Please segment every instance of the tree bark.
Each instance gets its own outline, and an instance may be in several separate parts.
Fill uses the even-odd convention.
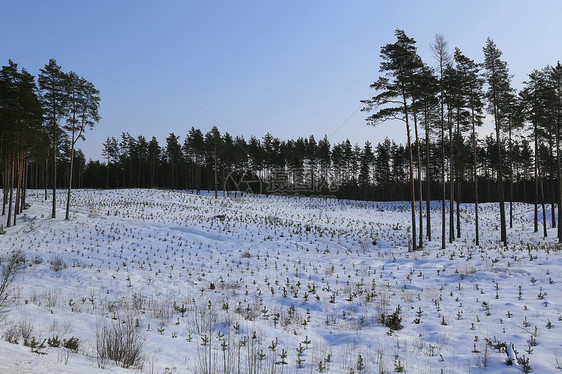
[[[509,160],[510,164],[509,181],[508,180],[510,191],[510,220],[509,227],[513,229],[513,155],[512,132],[512,128],[511,115],[510,115],[508,124],[509,148]]]
[[[474,200],[475,218],[475,242],[476,246],[479,246],[479,218],[478,213],[479,215],[478,202],[478,185],[477,162],[477,143],[475,127],[475,112],[474,107],[471,108],[472,126],[473,148],[473,167],[474,189],[475,191],[474,196],[475,202]]]
[[[430,149],[429,126],[429,118],[427,104],[425,107],[425,128],[426,150],[426,166],[425,164],[426,172],[426,222],[427,240],[431,242],[431,220],[430,216],[431,210],[431,189],[430,166]]]
[[[539,167],[538,162],[539,158],[538,149],[538,140],[537,125],[533,123],[534,129],[534,154],[535,152],[534,163],[535,194],[534,205],[534,232],[538,232],[538,210],[539,188],[538,169]],[[542,188],[541,191],[542,193]],[[543,204],[544,206],[544,201]]]
[[[495,124],[495,129],[497,145],[498,167],[497,176],[498,174],[498,194],[500,209],[500,239],[506,247],[507,244],[506,222],[505,211],[504,194],[503,185],[503,177],[501,157],[500,125],[500,121],[498,107],[498,100],[496,91],[496,87],[492,86],[493,96],[493,108]]]
[[[407,134],[409,161],[410,187],[411,212],[412,224],[412,251],[417,251],[416,242],[416,223],[415,200],[415,186],[414,181],[413,160],[413,156],[411,144],[411,134],[409,122],[406,97],[407,96],[403,95],[403,102],[405,118]]]
[[[544,187],[543,179],[542,177],[540,167],[538,170],[540,184],[541,202],[542,209],[543,223],[543,234],[545,238],[548,236],[547,228],[546,215],[546,208],[545,204]]]
[[[11,162],[10,174],[9,179],[9,191],[8,206],[8,210],[7,223],[6,227],[11,227],[12,203],[13,205],[13,187],[14,183],[15,165],[15,158],[13,155]]]
[[[452,117],[451,111],[449,110],[448,118],[449,122],[449,127],[448,125],[449,133],[449,242],[453,244],[454,238],[454,176],[454,163],[453,152]]]
[[[79,136],[75,138],[75,128],[73,124],[72,135],[71,151],[70,166],[68,182],[67,200],[66,203],[66,211],[65,220],[69,221],[69,216],[70,202],[71,196],[72,182],[73,176],[74,156],[74,152],[76,140],[80,137]]]
[[[52,213],[51,218],[56,218],[56,197],[57,169],[56,171],[57,165],[57,135],[56,116],[53,120],[53,165],[52,188],[53,193],[52,200]]]
[[[417,119],[417,115],[414,102],[412,102],[414,123],[416,143],[417,161],[418,171],[417,169],[418,179],[419,206],[419,225],[420,223],[419,232],[419,249],[423,248],[423,207],[422,184],[421,156],[419,141]]]
[[[460,117],[459,113],[461,108],[457,109],[457,113],[458,119],[457,117],[456,135],[457,155],[456,159],[457,163],[457,167],[455,169],[455,176],[457,189],[456,196],[457,196],[456,200],[457,210],[456,208],[457,230],[457,238],[461,238],[460,214],[460,198],[461,186],[460,177],[459,173],[460,165],[458,165],[460,162],[458,155],[460,152]]]
[[[556,117],[556,113],[554,113],[554,131],[556,131],[556,161],[557,181],[556,198],[558,205],[558,243],[562,243],[562,225],[559,223],[562,222],[562,209],[560,209],[562,206],[562,176],[560,172],[560,132],[558,129],[558,122]]]

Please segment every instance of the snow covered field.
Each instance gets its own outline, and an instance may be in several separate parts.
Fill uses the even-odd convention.
[[[95,373],[99,372],[188,373],[388,373],[401,370],[411,373],[522,373],[525,360],[535,373],[558,373],[562,364],[562,258],[552,227],[546,240],[532,232],[532,205],[515,204],[514,229],[508,229],[508,247],[499,246],[498,204],[481,204],[481,247],[473,246],[473,206],[461,205],[462,238],[441,251],[439,201],[432,208],[433,240],[420,251],[408,252],[410,211],[407,203],[372,203],[301,198],[270,197],[218,198],[179,191],[141,190],[73,191],[71,221],[64,221],[62,209],[56,219],[50,219],[50,201],[43,201],[43,191],[29,191],[28,201],[32,206],[0,240],[1,254],[5,260],[11,251],[22,250],[26,257],[26,270],[16,280],[15,301],[0,312],[0,373]],[[127,328],[142,345],[142,369],[99,357],[98,352],[104,331]],[[48,346],[31,348],[23,344],[58,337],[61,342],[78,337],[78,351]],[[508,366],[508,353],[519,358]],[[65,203],[61,192],[60,208]]]

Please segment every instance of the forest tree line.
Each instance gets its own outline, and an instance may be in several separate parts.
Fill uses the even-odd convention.
[[[535,232],[539,224],[538,213],[542,206],[543,232],[546,237],[546,204],[553,210],[551,225],[556,226],[555,207],[560,206],[561,190],[559,129],[562,110],[562,67],[560,63],[532,71],[518,93],[512,86],[508,66],[494,42],[489,38],[483,48],[484,60],[480,63],[466,56],[456,47],[452,54],[444,37],[438,34],[431,46],[434,56],[433,66],[426,64],[417,53],[416,42],[401,30],[395,30],[396,41],[381,47],[380,75],[371,86],[376,94],[363,101],[367,124],[375,126],[389,120],[403,123],[407,144],[397,144],[389,138],[377,144],[352,145],[349,140],[331,144],[327,136],[317,141],[313,136],[283,141],[268,133],[262,138],[233,136],[214,127],[206,133],[192,126],[183,140],[172,132],[161,145],[156,139],[122,133],[120,138],[110,137],[103,144],[103,160],[87,162],[75,145],[86,129],[98,121],[99,94],[92,84],[73,73],[64,73],[53,59],[42,69],[36,84],[33,76],[10,61],[1,71],[2,100],[0,106],[3,213],[8,205],[8,223],[13,203],[16,214],[25,208],[25,188],[46,189],[67,188],[69,195],[72,185],[82,188],[164,188],[214,191],[215,195],[224,190],[252,192],[330,196],[349,199],[410,201],[412,210],[412,249],[423,247],[423,238],[431,239],[429,200],[441,200],[442,246],[460,236],[459,202],[475,203],[476,244],[478,244],[478,202],[499,201],[501,240],[506,243],[506,221],[513,222],[512,204],[507,217],[505,202],[523,201],[535,203]],[[476,132],[487,112],[494,118],[494,133],[479,139]],[[425,235],[423,229],[424,200],[426,212]]]
[[[551,200],[561,207],[560,119],[562,112],[562,65],[548,66],[530,73],[520,93],[513,88],[507,62],[501,59],[502,53],[492,39],[488,38],[483,48],[483,62],[477,63],[456,47],[452,56],[444,36],[437,34],[431,46],[434,58],[434,68],[425,63],[417,52],[416,41],[398,28],[395,32],[396,41],[380,47],[380,75],[371,85],[376,94],[364,101],[368,124],[376,126],[389,120],[403,122],[407,140],[409,193],[411,208],[411,241],[413,250],[423,247],[424,236],[431,240],[431,227],[430,210],[426,208],[426,235],[423,230],[423,198],[429,203],[432,193],[430,159],[422,160],[422,138],[428,154],[432,143],[441,144],[437,172],[434,177],[440,181],[441,203],[441,233],[442,249],[446,244],[446,237],[451,242],[461,235],[459,207],[462,183],[468,175],[473,184],[472,199],[474,203],[475,241],[479,246],[478,202],[481,198],[479,181],[482,171],[479,162],[477,131],[486,112],[493,117],[495,145],[488,156],[497,155],[495,172],[500,218],[500,241],[507,246],[507,217],[505,204],[506,196],[513,201],[516,172],[516,146],[518,137],[533,143],[532,172],[535,208],[534,231],[538,232],[538,204],[542,206],[543,232],[546,237],[545,191],[548,187],[548,179],[552,188]],[[467,157],[473,164],[464,176],[459,160],[464,155],[459,152],[465,138],[472,144],[472,153]],[[513,204],[509,204],[509,227],[513,227]],[[562,244],[562,225],[558,225],[558,239]],[[430,176],[423,182],[423,168]],[[558,208],[558,220],[562,219],[562,210]],[[416,209],[419,214],[419,225],[417,226]],[[552,217],[556,213],[552,204]]]
[[[216,186],[218,191],[236,190],[235,184],[242,176],[235,173],[246,172],[245,180],[262,180],[261,192],[329,196],[340,198],[362,200],[409,200],[408,155],[406,146],[387,139],[373,146],[368,140],[361,146],[346,140],[332,145],[326,136],[318,141],[312,136],[290,140],[281,140],[268,133],[262,138],[251,137],[248,141],[242,136],[233,137],[228,133],[221,134],[217,127],[204,134],[200,129],[192,128],[184,139],[172,133],[165,139],[165,145],[161,145],[154,136],[149,141],[143,134],[136,137],[124,132],[120,138],[110,137],[103,144],[104,161],[89,161],[87,165],[80,166],[82,176],[82,186],[92,188],[161,188],[214,191]],[[525,138],[514,140],[513,149],[514,201],[532,202],[534,197],[533,182],[533,152],[530,143]],[[497,201],[497,195],[495,171],[498,166],[495,138],[490,134],[477,144],[479,174],[481,193],[484,201]],[[472,144],[469,139],[458,140],[461,146],[453,149],[456,159],[456,167],[462,182],[460,191],[461,201],[466,202],[472,201],[473,189],[471,170]],[[554,172],[550,150],[546,145],[541,148],[544,157],[542,168],[547,172],[549,189],[547,193],[550,198],[554,186]],[[422,181],[429,175],[439,175],[439,165],[440,143],[430,143],[430,172],[423,170]],[[438,179],[432,178],[432,200],[439,200]],[[422,138],[421,157],[424,164],[427,156],[425,142]],[[506,162],[507,150],[505,144],[502,150],[505,167],[512,174]],[[217,183],[214,178],[215,154],[217,165]],[[284,189],[273,187],[283,181]],[[285,181],[273,180],[283,176]],[[303,180],[304,176],[314,180]],[[234,181],[229,178],[234,173]]]
[[[47,188],[52,189],[52,218],[56,217],[56,197],[57,187],[63,186],[67,189],[66,210],[65,218],[69,220],[69,214],[72,186],[81,185],[85,160],[83,153],[76,149],[77,142],[84,137],[85,131],[95,125],[100,119],[98,111],[100,101],[99,92],[92,83],[74,72],[64,72],[53,58],[40,71],[37,80],[24,68],[20,69],[17,64],[10,60],[0,71],[0,159],[2,175],[1,181],[3,190],[2,203],[2,215],[7,215],[6,226],[16,225],[18,216],[27,208],[26,197],[27,188],[44,188],[47,200]]]

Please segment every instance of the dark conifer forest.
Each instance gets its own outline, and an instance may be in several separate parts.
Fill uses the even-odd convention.
[[[561,205],[560,123],[562,116],[562,65],[558,62],[529,72],[520,91],[513,89],[508,66],[500,50],[490,38],[486,41],[480,56],[467,56],[458,48],[450,50],[444,37],[438,34],[432,44],[433,60],[424,62],[418,54],[415,40],[397,29],[396,40],[382,47],[378,78],[374,65],[373,96],[362,101],[367,125],[375,126],[392,120],[397,131],[406,134],[407,144],[399,144],[390,138],[378,143],[353,144],[349,141],[332,142],[327,136],[317,140],[313,136],[282,140],[267,132],[265,136],[245,138],[214,127],[206,133],[193,126],[182,134],[170,133],[163,145],[151,134],[123,134],[107,138],[103,145],[103,160],[86,160],[78,143],[99,120],[100,93],[91,82],[73,72],[65,71],[52,59],[34,76],[11,60],[0,71],[0,182],[3,188],[2,214],[8,227],[26,207],[26,189],[41,189],[55,193],[63,188],[70,202],[71,188],[158,188],[213,192],[216,196],[235,192],[328,197],[363,200],[402,200],[411,202],[413,231],[419,230],[419,246],[423,246],[424,228],[430,221],[423,222],[424,201],[437,200],[447,213],[442,209],[443,230],[449,225],[449,241],[453,241],[460,203],[500,202],[502,239],[505,243],[505,226],[512,224],[511,202],[535,203],[535,231],[539,231],[537,215]],[[493,132],[486,136],[476,136],[486,114],[493,118]],[[52,216],[57,215],[54,198]]]

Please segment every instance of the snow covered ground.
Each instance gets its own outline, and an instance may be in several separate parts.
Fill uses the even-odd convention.
[[[56,219],[50,219],[50,201],[43,201],[43,191],[29,191],[28,201],[32,206],[0,240],[0,252],[5,261],[11,251],[22,250],[26,256],[26,271],[16,279],[15,301],[0,312],[0,373],[119,373],[126,372],[165,373],[247,372],[258,373],[387,373],[402,370],[411,373],[522,373],[525,359],[535,373],[558,373],[562,364],[562,256],[551,227],[547,240],[532,232],[532,205],[514,204],[514,228],[508,230],[509,246],[499,246],[498,204],[481,204],[481,247],[474,246],[472,205],[461,205],[462,237],[441,251],[439,201],[432,206],[433,238],[421,251],[408,252],[410,210],[407,203],[373,203],[285,197],[227,197],[197,196],[185,191],[137,190],[82,190],[73,192],[71,221],[65,221],[62,209]],[[142,367],[123,368],[121,363],[98,357],[97,350],[104,328],[132,326],[142,346]],[[58,336],[61,342],[77,336],[80,344],[76,352],[60,347],[29,348],[23,340],[40,342]],[[393,313],[402,320],[396,329],[387,328]],[[513,365],[505,365],[511,354]],[[60,208],[65,203],[61,192]]]

